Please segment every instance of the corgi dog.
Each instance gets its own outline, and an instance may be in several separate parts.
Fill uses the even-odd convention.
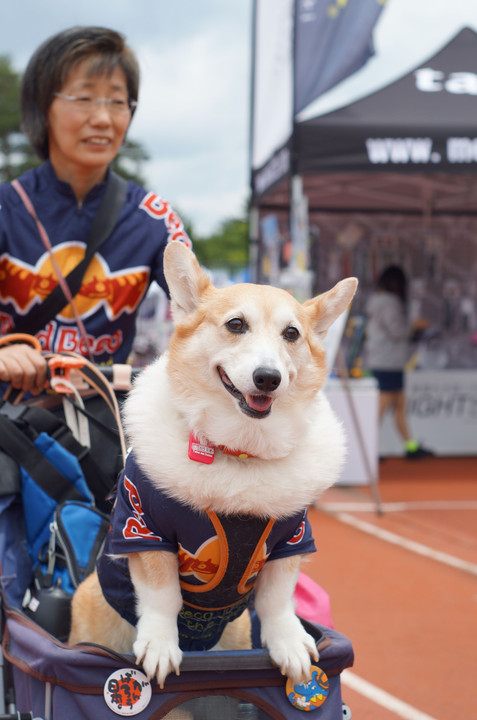
[[[344,432],[321,390],[327,376],[323,340],[329,327],[349,305],[358,286],[355,278],[344,279],[329,291],[301,304],[284,290],[264,285],[242,284],[216,289],[190,250],[177,241],[165,249],[164,266],[175,327],[168,351],[144,370],[136,380],[122,411],[131,448],[118,487],[109,533],[95,572],[81,584],[73,598],[70,644],[87,641],[105,645],[119,652],[132,651],[149,678],[155,677],[162,688],[169,672],[179,672],[183,650],[248,647],[247,610],[252,602],[260,623],[261,641],[282,673],[297,681],[309,674],[311,659],[318,660],[316,644],[294,613],[293,593],[303,557],[315,550],[306,508],[337,480],[345,454]]]

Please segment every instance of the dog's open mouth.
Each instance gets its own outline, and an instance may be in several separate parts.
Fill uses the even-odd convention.
[[[242,394],[234,385],[223,369],[219,366],[217,369],[223,385],[228,392],[239,401],[239,407],[245,414],[253,418],[261,418],[265,417],[270,413],[273,400],[274,399],[264,394]]]

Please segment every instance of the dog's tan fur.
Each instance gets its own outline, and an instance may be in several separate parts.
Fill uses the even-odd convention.
[[[122,653],[130,652],[137,632],[130,624],[121,618],[118,614],[105,600],[96,574],[92,574],[83,582],[73,598],[73,617],[75,618],[69,638],[70,645],[85,641],[96,642]],[[178,574],[177,558],[170,553],[160,552],[145,552],[140,554],[130,554],[129,562],[138,566],[141,579],[147,582],[147,577],[153,577],[156,583],[166,583],[171,573]],[[245,649],[251,648],[251,625],[248,613],[244,613],[236,620],[228,624],[221,639],[222,650]]]
[[[357,286],[355,279],[344,280],[328,292],[303,304],[281,289],[254,285],[238,285],[216,290],[191,253],[179,243],[170,243],[165,252],[165,273],[171,293],[172,307],[176,328],[167,353],[143,372],[126,403],[125,423],[138,463],[151,482],[185,505],[228,515],[251,515],[277,519],[294,515],[316,499],[337,477],[343,460],[344,442],[341,428],[320,390],[326,377],[325,354],[322,340],[332,322],[348,307]],[[129,568],[137,599],[138,629],[128,624],[105,601],[95,574],[89,577],[74,594],[71,642],[92,641],[123,651],[133,650],[150,678],[155,675],[161,686],[170,670],[179,671],[182,654],[178,645],[176,618],[182,605],[177,556],[167,551],[128,554]],[[297,680],[309,671],[310,656],[317,657],[315,644],[294,615],[293,593],[300,566],[300,555],[266,562],[255,584],[255,607],[261,621],[262,640],[281,671]],[[218,453],[212,466],[190,461],[185,450],[191,430],[203,441],[249,453],[247,461]],[[246,615],[226,628],[220,647],[245,647],[250,641]],[[256,366],[271,368],[279,372],[280,386],[259,393],[252,378]],[[240,392],[249,413],[224,386],[223,373]],[[229,322],[238,319],[243,322],[243,332],[230,331]],[[271,404],[268,414],[260,412],[262,403]]]

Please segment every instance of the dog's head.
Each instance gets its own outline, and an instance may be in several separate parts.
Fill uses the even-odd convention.
[[[213,442],[228,444],[230,440],[220,437],[220,428],[233,427],[232,433],[251,432],[262,432],[267,427],[272,427],[274,416],[283,412],[301,414],[321,387],[326,377],[325,352],[322,341],[332,323],[349,305],[357,287],[357,279],[351,278],[341,281],[333,289],[302,304],[284,290],[264,285],[242,284],[216,289],[199,265],[193,253],[180,243],[174,242],[167,246],[164,258],[165,275],[170,291],[175,330],[170,345],[169,373],[174,391],[182,398],[192,423]],[[231,423],[230,416],[240,417],[240,423]]]

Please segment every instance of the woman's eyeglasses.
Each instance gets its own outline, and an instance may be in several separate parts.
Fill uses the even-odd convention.
[[[114,114],[123,114],[132,112],[137,105],[137,102],[129,99],[106,98],[86,96],[72,96],[57,92],[53,94],[57,97],[69,101],[74,108],[82,112],[91,113],[95,111],[101,103],[104,103],[110,112]]]

